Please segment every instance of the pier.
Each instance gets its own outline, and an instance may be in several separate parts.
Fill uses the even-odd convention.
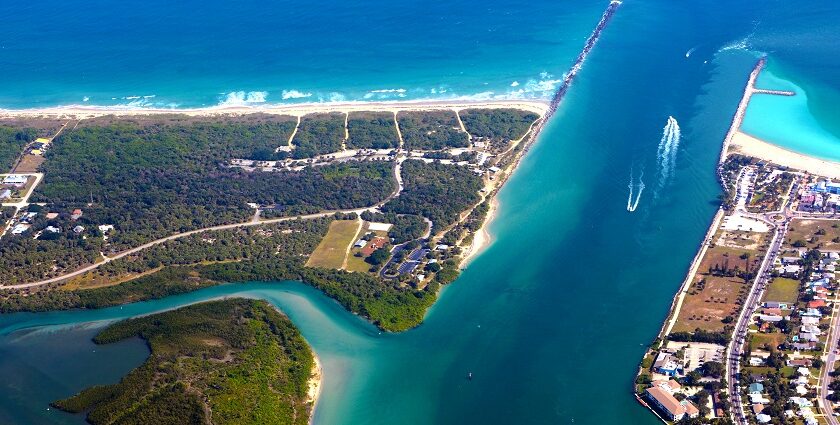
[[[754,88],[752,92],[754,94],[767,94],[771,95],[790,96],[795,96],[796,94],[795,92],[791,91],[781,90],[759,89]]]

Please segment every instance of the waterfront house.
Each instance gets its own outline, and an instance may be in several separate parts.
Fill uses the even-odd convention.
[[[651,387],[646,390],[646,396],[659,411],[668,419],[672,421],[679,421],[684,417],[695,418],[699,416],[699,409],[692,403],[688,400],[679,401],[670,393],[658,387]]]

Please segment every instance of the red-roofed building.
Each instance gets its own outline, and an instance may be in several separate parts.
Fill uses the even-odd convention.
[[[684,417],[694,418],[699,416],[699,409],[694,404],[687,400],[679,401],[667,391],[658,387],[651,387],[646,390],[646,396],[658,409],[667,418],[675,422],[680,420]]]
[[[368,244],[361,249],[361,253],[365,256],[368,256],[378,249],[384,247],[388,243],[388,239],[381,237],[376,237],[371,240]]]
[[[825,300],[819,299],[815,300],[813,300],[809,302],[808,301],[807,307],[810,308],[818,308],[827,306]]]

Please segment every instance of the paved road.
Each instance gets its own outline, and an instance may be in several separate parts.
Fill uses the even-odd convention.
[[[734,331],[727,350],[726,366],[728,391],[730,395],[732,419],[738,424],[748,424],[740,393],[740,359],[744,352],[745,342],[748,334],[751,315],[760,305],[763,294],[771,279],[769,272],[784,240],[790,220],[788,213],[789,202],[785,201],[781,211],[764,214],[753,214],[745,211],[746,199],[741,199],[741,195],[747,193],[752,185],[751,173],[748,171],[738,178],[738,189],[739,197],[736,208],[740,214],[767,222],[774,227],[774,233],[768,250],[757,272],[756,277],[736,322]],[[774,224],[770,217],[781,214],[785,219]],[[791,192],[795,190],[796,185],[792,185]]]
[[[838,303],[835,303],[831,325],[831,332],[826,345],[827,354],[824,359],[824,364],[821,373],[818,388],[818,402],[822,410],[825,414],[826,421],[831,425],[840,425],[840,421],[833,415],[833,409],[828,408],[833,404],[826,398],[829,390],[828,387],[832,380],[829,372],[834,370],[835,364],[837,360],[837,345],[840,338],[840,314],[838,314]]]

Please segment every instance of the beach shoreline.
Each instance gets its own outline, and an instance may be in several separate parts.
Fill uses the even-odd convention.
[[[469,249],[459,264],[459,268],[463,269],[480,254],[492,245],[494,241],[493,235],[489,232],[488,227],[495,219],[499,206],[499,202],[497,196],[493,195],[489,203],[489,208],[480,228],[474,234],[472,243],[470,245]]]
[[[790,168],[829,178],[840,179],[840,163],[821,159],[796,152],[765,141],[739,130],[734,133],[728,148],[727,155],[736,154],[753,157]]]
[[[314,414],[322,390],[323,376],[323,369],[319,357],[313,351],[313,358],[314,362],[310,378],[308,382],[307,400],[311,405],[308,424],[313,424]]]
[[[444,109],[489,108],[489,109],[512,108],[520,109],[544,115],[549,108],[549,102],[545,100],[524,100],[520,99],[502,100],[452,100],[367,101],[285,104],[273,104],[246,106],[215,106],[203,108],[190,108],[178,109],[113,106],[96,106],[74,105],[27,109],[0,109],[0,118],[65,118],[81,119],[105,116],[137,116],[160,115],[212,116],[255,114],[259,113],[297,116],[315,113],[368,111],[387,111],[391,112]]]

